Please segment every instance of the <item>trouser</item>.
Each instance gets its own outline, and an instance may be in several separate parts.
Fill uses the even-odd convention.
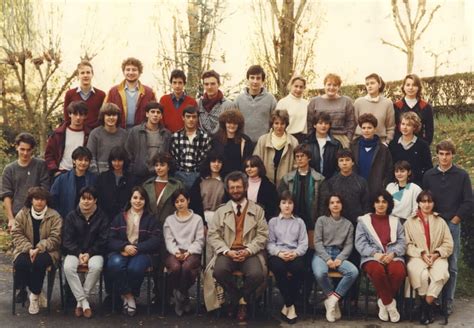
[[[144,254],[138,254],[134,256],[124,256],[116,252],[109,255],[107,265],[107,269],[110,273],[109,276],[118,292],[122,295],[131,293],[136,297],[138,297],[140,293],[140,288],[145,276],[145,271],[152,263],[150,255]]]
[[[262,266],[256,254],[247,258],[242,262],[236,262],[224,255],[219,254],[216,260],[213,276],[216,280],[225,290],[231,296],[231,303],[237,303],[240,298],[243,297],[245,301],[249,301],[252,294],[264,281],[265,277],[263,273]],[[243,273],[244,279],[242,288],[239,290],[237,283],[232,274],[234,271],[239,271]]]
[[[369,261],[363,264],[363,269],[367,274],[367,275],[372,282],[377,292],[378,296],[382,301],[384,305],[390,304],[395,296],[406,277],[406,271],[404,263],[400,261],[393,261],[384,265],[382,263],[375,261]]]
[[[458,264],[457,264],[459,256],[460,250],[460,242],[461,228],[461,224],[454,224],[448,221],[448,225],[453,239],[454,246],[452,255],[448,259],[449,267],[449,271],[450,277],[446,285],[446,293],[448,302],[452,302],[454,300],[457,280],[458,270]]]
[[[268,260],[269,269],[273,272],[278,287],[283,297],[285,305],[288,307],[295,304],[296,299],[304,279],[305,268],[304,263],[304,258],[300,256],[291,261],[285,261],[277,256],[271,256]],[[288,277],[288,273],[291,273],[291,277]]]
[[[46,252],[42,253],[38,253],[33,263],[31,262],[29,253],[25,253],[19,254],[15,260],[14,264],[15,272],[15,280],[16,284],[15,288],[21,288],[28,287],[33,294],[37,295],[41,293],[42,287],[44,280],[47,268],[53,264],[51,256]]]
[[[168,254],[165,261],[165,265],[169,273],[169,282],[170,290],[176,289],[183,293],[183,294],[187,294],[189,288],[193,285],[196,280],[200,267],[201,259],[200,255],[193,254],[189,255],[187,259],[183,261],[179,261],[173,254]]]
[[[357,267],[349,261],[347,260],[342,261],[341,265],[337,267],[335,271],[340,272],[343,276],[339,282],[336,288],[334,288],[332,281],[329,277],[328,274],[329,269],[327,264],[321,257],[314,255],[312,263],[312,267],[315,278],[326,296],[328,296],[333,292],[337,293],[340,297],[344,297],[357,279],[359,273]]]
[[[440,293],[441,292],[444,285],[442,280],[434,281],[436,280],[432,279],[430,273],[428,269],[426,269],[422,271],[421,276],[421,284],[419,288],[417,289],[420,296],[431,296],[437,298]]]
[[[94,287],[100,278],[100,276],[103,266],[103,257],[99,255],[93,256],[89,259],[88,264],[88,273],[86,273],[86,277],[83,286],[81,280],[77,271],[79,264],[79,260],[77,256],[71,255],[67,255],[64,261],[64,272],[66,279],[77,302],[79,302],[85,299],[88,299],[91,291]]]
[[[199,178],[200,173],[198,172],[192,172],[180,171],[176,171],[175,173],[175,177],[183,182],[184,185],[187,190],[190,190],[194,183],[197,178]]]

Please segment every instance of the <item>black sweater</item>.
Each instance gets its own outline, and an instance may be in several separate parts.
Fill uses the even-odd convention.
[[[126,174],[120,178],[118,185],[116,183],[115,176],[112,170],[101,173],[98,177],[96,183],[96,188],[98,192],[98,204],[108,216],[110,223],[115,217],[115,216],[121,212],[131,197],[131,190],[135,184],[133,177],[129,174]]]
[[[400,117],[402,113],[412,111],[416,113],[420,117],[422,124],[421,131],[417,135],[427,142],[430,146],[433,140],[434,130],[434,125],[433,110],[430,104],[422,99],[420,99],[412,109],[407,104],[404,98],[399,100],[394,103],[395,121],[396,125],[395,134],[394,140],[398,140],[401,134],[399,129],[400,123]]]

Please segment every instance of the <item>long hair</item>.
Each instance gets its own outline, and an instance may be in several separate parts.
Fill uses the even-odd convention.
[[[242,140],[242,136],[245,124],[244,118],[240,111],[234,108],[227,110],[220,114],[219,119],[219,128],[215,136],[218,142],[225,144],[227,143],[226,123],[233,123],[238,125],[237,130],[235,134],[234,141],[236,144],[240,144]]]

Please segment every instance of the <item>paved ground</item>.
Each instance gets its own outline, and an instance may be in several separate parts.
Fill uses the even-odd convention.
[[[152,315],[147,317],[145,306],[139,306],[136,318],[128,318],[118,314],[112,314],[105,308],[97,310],[95,316],[90,320],[82,318],[78,319],[73,316],[71,308],[66,316],[60,309],[58,279],[56,279],[55,291],[52,304],[52,311],[49,316],[44,309],[38,316],[28,315],[27,309],[18,305],[15,317],[11,313],[11,297],[12,279],[10,258],[0,253],[0,327],[55,327],[59,328],[88,327],[154,327],[158,326],[173,327],[222,327],[239,326],[237,323],[226,318],[218,318],[214,315],[206,313],[198,316],[190,315],[178,318],[171,312],[163,318],[157,314],[157,309],[153,309]],[[371,317],[366,321],[358,315],[351,320],[342,320],[332,324],[328,323],[321,312],[315,316],[309,315],[299,320],[295,327],[365,327],[369,328],[384,327],[412,327],[417,326],[414,322],[404,321],[397,324],[386,324],[376,319],[374,309],[371,309]],[[474,327],[474,302],[465,299],[457,300],[456,311],[449,319],[449,327]],[[278,319],[277,305],[275,305],[274,314],[270,319],[261,314],[246,324],[251,327],[266,327],[289,326]],[[432,326],[436,327],[442,322],[440,317]]]

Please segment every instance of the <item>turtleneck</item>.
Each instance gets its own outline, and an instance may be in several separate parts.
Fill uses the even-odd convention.
[[[285,132],[282,136],[277,136],[273,130],[272,129],[271,136],[271,141],[272,145],[276,150],[280,150],[284,148],[287,142],[287,137]]]
[[[261,185],[261,181],[262,181],[261,177],[252,177],[254,178],[249,178],[249,186],[247,192],[247,198],[255,202],[257,202],[258,192]]]
[[[391,242],[390,237],[390,228],[389,219],[388,215],[380,215],[373,213],[375,214],[371,214],[371,221],[372,225],[378,236],[384,248],[384,251],[386,251],[386,245]]]
[[[42,211],[38,211],[40,212],[35,211],[33,207],[31,207],[31,216],[36,220],[42,220],[45,216],[45,214],[48,208],[46,205],[45,207]]]

